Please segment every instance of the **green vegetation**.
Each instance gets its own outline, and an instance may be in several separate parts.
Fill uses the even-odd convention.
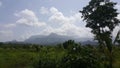
[[[113,66],[112,67],[113,61],[113,47],[114,43],[112,43],[113,39],[112,41],[113,37],[112,34],[115,27],[118,26],[119,22],[120,24],[120,20],[117,18],[118,14],[117,9],[115,9],[115,5],[118,4],[109,0],[91,0],[88,5],[84,7],[82,11],[80,11],[82,14],[83,19],[85,20],[87,24],[86,23],[86,27],[88,27],[92,29],[91,32],[95,35],[94,39],[95,37],[95,40],[97,40],[99,44],[99,46],[101,46],[104,52],[103,53],[107,56],[105,57],[109,57],[109,66],[107,67],[112,68]],[[116,38],[115,41],[117,41]],[[119,35],[119,32],[118,33]]]
[[[84,46],[79,43],[75,43],[74,40],[69,40],[61,44],[56,45],[52,46],[46,46],[31,44],[20,44],[4,43],[0,43],[0,68],[120,68],[120,30],[117,34],[115,40],[113,40],[113,38],[112,34],[114,29],[120,22],[119,18],[118,20],[117,18],[118,12],[117,14],[117,9],[114,8],[116,4],[117,3],[112,2],[108,0],[91,0],[87,6],[82,9],[84,10],[81,11],[83,19],[87,22],[86,27],[88,27],[92,29],[91,31],[95,36],[95,40],[97,40],[99,44],[94,46],[89,44]]]
[[[97,45],[94,46],[90,45],[86,45],[82,46],[81,44],[76,43],[72,40],[69,40],[63,43],[64,44],[59,44],[55,46],[45,46],[30,44],[20,44],[4,43],[0,43],[0,68],[107,68],[108,62],[108,57],[103,54],[99,46]],[[114,62],[113,67],[116,68],[120,68],[120,46],[118,45],[116,46],[114,46],[113,49]]]

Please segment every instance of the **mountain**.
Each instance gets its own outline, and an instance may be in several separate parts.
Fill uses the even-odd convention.
[[[66,36],[58,35],[54,33],[51,33],[51,34],[47,36],[41,35],[32,36],[23,42],[35,44],[50,45],[53,44],[63,43],[63,42],[73,38]]]
[[[90,44],[93,45],[97,45],[98,44],[97,41],[92,41],[89,40],[81,42],[82,45]]]
[[[24,41],[26,43],[36,44],[47,45],[53,45],[57,44],[62,43],[68,40],[75,40],[77,42],[88,40],[92,40],[89,38],[76,38],[69,36],[59,35],[55,33],[52,33],[46,36],[44,35],[38,35],[32,36]]]

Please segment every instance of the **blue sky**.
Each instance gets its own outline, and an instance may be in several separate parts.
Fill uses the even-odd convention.
[[[85,26],[85,22],[83,22],[81,18],[81,14],[78,12],[86,5],[87,5],[90,0],[0,0],[0,40],[1,42],[13,40],[17,40],[22,41],[28,38],[33,35],[48,35],[51,33],[56,33],[62,35],[66,35],[76,37],[93,37],[93,36],[90,32],[90,30],[91,29],[83,27]],[[116,8],[118,9],[120,8],[120,0],[115,0],[113,1],[118,3]],[[116,33],[119,28],[118,26],[113,33]],[[117,17],[120,18],[120,15]],[[118,10],[118,11],[119,12],[120,10]]]

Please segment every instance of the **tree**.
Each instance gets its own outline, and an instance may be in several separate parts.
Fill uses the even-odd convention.
[[[63,45],[64,49],[68,49],[72,47],[72,46],[76,44],[74,40],[69,40],[63,43]]]
[[[117,9],[114,8],[117,3],[109,1],[110,0],[91,0],[88,5],[84,7],[82,11],[79,11],[83,14],[82,15],[83,20],[87,22],[86,27],[88,27],[92,29],[91,31],[95,36],[94,35],[95,40],[98,40],[99,45],[103,47],[105,50],[106,48],[109,54],[109,68],[112,68],[112,45],[113,47],[112,38],[112,33],[114,29],[120,22],[119,18],[118,20],[117,17],[118,14]]]

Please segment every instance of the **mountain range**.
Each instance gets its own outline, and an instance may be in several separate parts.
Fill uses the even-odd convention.
[[[48,35],[36,35],[32,36],[24,41],[24,43],[38,44],[45,45],[54,45],[62,43],[68,40],[74,40],[76,42],[81,42],[83,44],[97,44],[93,41],[92,40],[91,38],[77,38],[69,36],[59,35],[55,33],[52,33]]]
[[[81,43],[83,45],[89,44],[93,45],[97,45],[97,41],[96,43],[92,38],[84,38],[69,36],[63,35],[59,35],[55,33],[52,33],[48,35],[34,35],[23,41],[19,41],[15,40],[7,42],[4,43],[9,43],[22,44],[34,44],[47,45],[53,45],[60,44],[64,42],[69,40],[73,40],[77,43]]]

